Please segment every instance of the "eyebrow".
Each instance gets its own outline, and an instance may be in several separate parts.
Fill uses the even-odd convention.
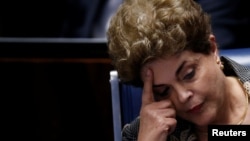
[[[187,62],[188,61],[184,61],[178,68],[175,74],[177,77],[178,75],[183,68]],[[157,85],[153,85],[153,89],[154,88],[165,86],[164,84],[161,84]]]
[[[157,85],[153,85],[153,89],[154,88],[165,86],[164,84],[161,84]]]
[[[183,68],[184,66],[187,62],[188,61],[184,61],[179,67],[176,72],[175,75],[178,76],[178,75]]]

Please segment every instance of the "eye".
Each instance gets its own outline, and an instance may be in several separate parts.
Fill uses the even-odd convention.
[[[183,80],[189,80],[193,78],[195,74],[195,69],[191,69],[188,71],[191,71],[187,73],[183,78]]]
[[[154,91],[154,97],[156,101],[158,101],[165,98],[169,95],[169,92],[170,88],[169,87],[165,87],[164,89],[156,91]]]

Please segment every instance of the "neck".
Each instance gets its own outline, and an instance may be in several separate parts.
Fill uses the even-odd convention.
[[[221,108],[220,115],[218,115],[218,119],[212,124],[239,124],[237,125],[242,124],[245,119],[248,109],[248,95],[245,90],[246,90],[243,85],[243,84],[238,78],[234,77],[228,77],[227,80],[228,80],[225,98],[225,101],[224,108]]]
[[[238,125],[241,125],[245,119],[247,114],[248,109],[249,105],[248,107],[249,103],[249,100],[248,91],[244,86],[243,81],[242,83],[239,79],[239,83],[240,83],[242,88],[244,91],[246,102],[246,106],[244,107],[246,107],[241,119],[238,123]]]

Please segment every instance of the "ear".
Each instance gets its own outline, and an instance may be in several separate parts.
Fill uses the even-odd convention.
[[[215,36],[212,34],[209,35],[209,40],[211,44],[210,48],[211,46],[211,55],[212,53],[215,59],[216,60],[220,60],[219,53],[217,45]]]

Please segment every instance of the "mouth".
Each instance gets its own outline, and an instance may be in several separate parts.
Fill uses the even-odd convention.
[[[203,105],[202,103],[200,104],[195,106],[187,111],[189,113],[194,113],[192,114],[196,113],[200,113],[201,109]]]

